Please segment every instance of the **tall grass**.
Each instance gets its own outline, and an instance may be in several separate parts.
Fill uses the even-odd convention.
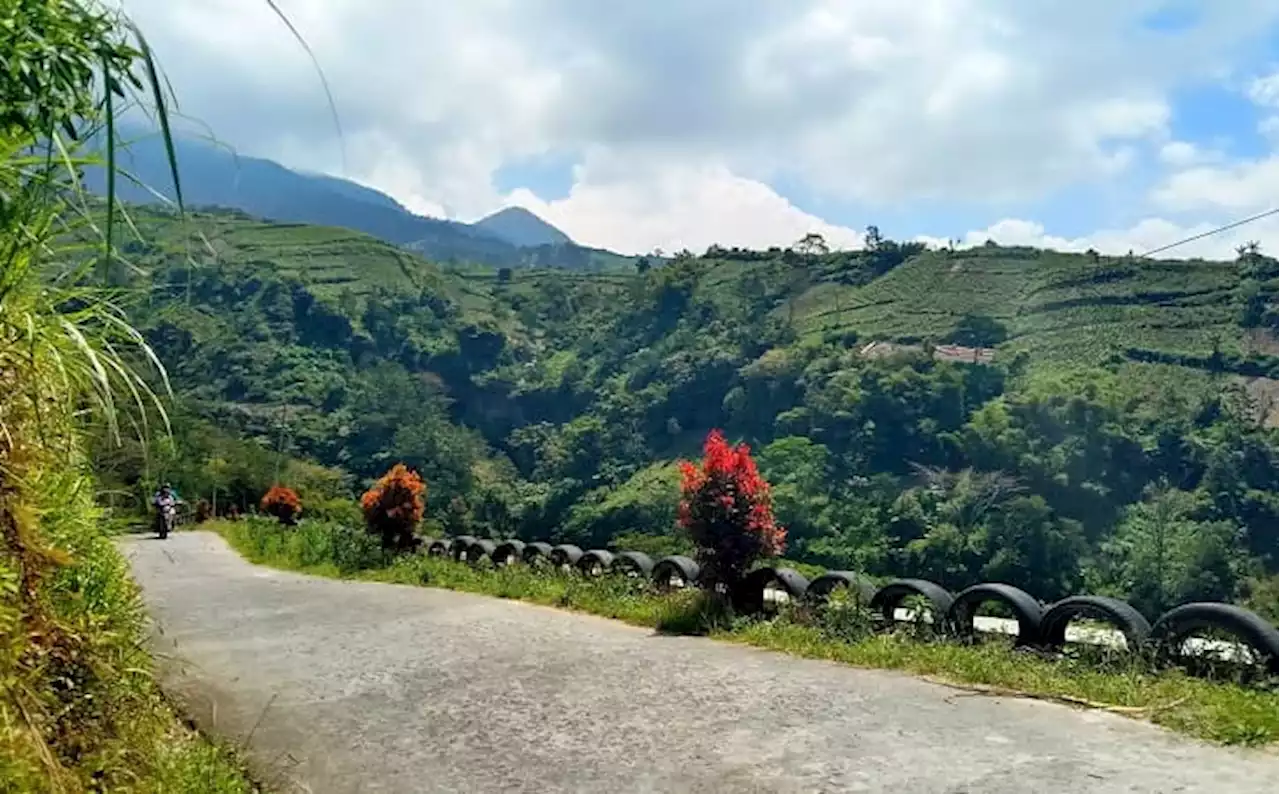
[[[144,643],[144,613],[126,563],[109,539],[83,452],[82,433],[91,422],[101,424],[114,437],[165,430],[167,378],[156,357],[128,320],[121,277],[131,266],[116,247],[118,228],[132,229],[130,215],[116,202],[115,115],[127,104],[151,102],[165,130],[175,183],[177,172],[159,72],[143,34],[125,17],[78,0],[2,0],[0,9],[0,217],[0,791],[44,792],[87,791],[243,792],[252,789],[234,758],[189,731],[176,719],[152,677],[152,663]],[[107,169],[106,199],[91,198],[83,188],[82,172],[93,166]]]

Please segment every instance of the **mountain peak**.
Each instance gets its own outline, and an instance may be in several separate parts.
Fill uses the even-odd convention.
[[[559,245],[572,243],[571,238],[559,229],[548,223],[526,208],[518,206],[508,206],[476,222],[474,226],[510,243],[522,247],[534,247],[544,245]]]

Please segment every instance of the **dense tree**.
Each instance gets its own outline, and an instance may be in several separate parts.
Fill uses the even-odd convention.
[[[157,303],[138,314],[183,394],[174,450],[105,450],[99,465],[134,493],[165,471],[184,489],[249,507],[277,477],[298,490],[312,515],[400,460],[418,471],[435,493],[425,517],[454,533],[560,539],[603,547],[642,533],[663,549],[681,548],[674,515],[679,483],[670,461],[693,454],[710,428],[721,427],[754,446],[793,560],[885,575],[923,574],[957,588],[985,578],[1016,583],[1046,600],[1080,587],[1082,576],[1121,593],[1137,587],[1112,543],[1154,483],[1194,495],[1196,520],[1221,531],[1236,575],[1214,579],[1229,596],[1246,597],[1277,570],[1277,459],[1273,436],[1257,422],[1258,407],[1223,380],[1212,391],[1148,386],[1122,372],[1124,356],[1101,369],[1047,362],[1032,351],[1010,355],[1004,341],[1015,321],[977,312],[958,313],[935,338],[1001,349],[996,364],[959,364],[934,359],[926,345],[863,357],[861,328],[848,325],[874,308],[835,301],[829,311],[812,306],[881,277],[915,257],[945,257],[870,231],[864,250],[824,252],[816,244],[756,251],[714,246],[703,256],[648,257],[649,269],[583,276],[520,268],[503,282],[492,269],[455,277],[425,268],[406,284],[369,280],[320,285],[259,260],[193,268],[157,257]],[[990,477],[1015,483],[977,520],[969,514]],[[1083,276],[1090,285],[1124,282],[1133,270],[1103,261]],[[1243,251],[1240,278],[1273,279],[1274,260]],[[1224,371],[1244,361],[1224,339],[1215,360]],[[1204,352],[1173,359],[1179,371],[1212,363]],[[981,255],[999,260],[1024,251],[992,247]],[[922,465],[937,474],[932,487],[919,478]]]
[[[1103,545],[1103,565],[1097,574],[1099,584],[1125,596],[1147,614],[1156,615],[1177,604],[1200,600],[1230,600],[1236,590],[1242,561],[1235,540],[1236,530],[1229,522],[1204,520],[1207,506],[1203,497],[1190,492],[1162,488],[1152,492],[1147,499],[1128,508],[1112,539]]]

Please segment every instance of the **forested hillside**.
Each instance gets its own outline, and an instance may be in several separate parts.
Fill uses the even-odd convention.
[[[428,484],[428,517],[445,532],[566,539],[598,547],[625,535],[631,548],[679,549],[674,527],[678,457],[692,455],[713,426],[751,445],[774,494],[792,560],[927,578],[952,586],[990,580],[1010,582],[1046,600],[1081,588],[1123,594],[1151,612],[1191,597],[1245,600],[1274,614],[1277,534],[1276,440],[1258,396],[1275,395],[1276,261],[1247,248],[1236,262],[1154,261],[995,247],[933,251],[872,236],[867,251],[828,252],[819,238],[764,252],[718,249],[612,273],[440,267],[372,238],[335,229],[265,224],[231,212],[177,219],[139,210],[144,243],[129,248],[141,273],[119,277],[149,288],[150,300],[130,310],[169,369],[181,405],[175,420],[176,448],[101,447],[97,464],[109,483],[137,493],[164,475],[186,494],[247,507],[277,478],[299,489],[310,512],[345,513],[351,494],[399,460],[419,470]],[[944,342],[995,351],[969,364],[931,355]]]

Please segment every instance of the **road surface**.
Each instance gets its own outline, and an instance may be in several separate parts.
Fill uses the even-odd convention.
[[[953,793],[1230,792],[1275,794],[1279,782],[1275,753],[1214,748],[1126,718],[1027,700],[972,697],[909,676],[840,666],[698,638],[672,637],[594,617],[444,590],[312,578],[249,565],[211,533],[181,532],[164,541],[141,537],[123,542],[156,625],[165,682],[205,728],[247,746],[252,761],[280,791],[333,792],[946,792]]]

